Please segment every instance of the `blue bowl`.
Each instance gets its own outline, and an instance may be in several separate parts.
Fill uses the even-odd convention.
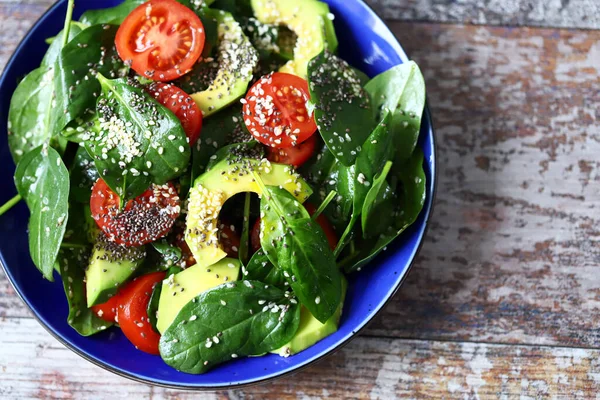
[[[424,208],[416,222],[366,269],[349,277],[349,287],[339,331],[304,351],[286,359],[273,354],[257,358],[240,359],[223,365],[203,375],[190,375],[179,372],[164,364],[160,357],[149,355],[135,349],[119,330],[114,328],[92,337],[82,337],[67,324],[68,306],[60,281],[53,283],[44,280],[33,264],[29,256],[26,226],[29,214],[23,202],[0,218],[0,262],[16,291],[42,325],[58,340],[79,355],[103,368],[125,377],[145,383],[181,389],[210,389],[229,388],[266,381],[297,370],[321,359],[347,343],[381,310],[399,288],[413,262],[423,240],[433,202],[436,162],[433,130],[429,110],[426,108],[419,143],[425,155],[425,170],[427,178],[427,195]],[[394,36],[378,16],[360,0],[326,0],[335,16],[335,27],[340,43],[340,55],[356,67],[373,76],[409,59]],[[39,66],[47,47],[44,41],[61,30],[66,10],[66,0],[60,0],[41,17],[20,44],[6,67],[0,82],[0,198],[0,205],[17,193],[13,184],[14,166],[8,149],[6,128],[10,100],[20,78]],[[76,0],[75,19],[88,9],[109,7],[118,4],[120,0]]]

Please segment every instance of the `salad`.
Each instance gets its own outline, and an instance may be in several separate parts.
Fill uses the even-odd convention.
[[[24,77],[13,94],[8,121],[8,142],[16,167],[14,180],[19,195],[0,208],[0,216],[22,199],[30,209],[29,242],[32,261],[48,281],[60,276],[69,306],[68,323],[83,336],[117,328],[141,351],[161,356],[165,363],[182,372],[199,374],[235,358],[276,353],[285,357],[294,355],[338,330],[347,286],[345,276],[361,270],[417,218],[425,201],[424,157],[417,144],[425,101],[424,78],[415,62],[406,62],[370,79],[338,56],[333,14],[325,3],[315,0],[127,0],[113,8],[86,11],[78,21],[72,20],[74,1],[70,0],[63,30],[53,37],[39,68]]]

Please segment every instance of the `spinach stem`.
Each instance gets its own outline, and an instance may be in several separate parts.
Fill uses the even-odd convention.
[[[61,248],[87,248],[88,246],[88,245],[73,243],[66,242],[62,242],[61,244]]]
[[[337,258],[340,254],[344,247],[347,245],[348,241],[351,237],[352,230],[356,221],[357,221],[358,217],[353,213],[350,221],[348,225],[342,235],[334,251],[334,256]]]
[[[4,205],[0,206],[0,216],[7,212],[8,211],[19,202],[23,199],[22,198],[21,195],[16,195],[11,199],[7,201]]]
[[[312,217],[312,220],[316,220],[319,216],[326,208],[333,199],[337,194],[336,190],[332,190],[323,201],[319,207],[315,212]]]
[[[74,0],[69,0],[67,6],[67,13],[65,19],[64,29],[63,30],[62,45],[63,49],[66,46],[69,41],[70,25],[72,18],[74,6]]]
[[[241,239],[241,243],[239,251],[239,257],[241,262],[245,265],[247,264],[248,260],[249,238],[250,220],[249,222],[251,199],[251,193],[247,192],[245,196],[243,225]]]

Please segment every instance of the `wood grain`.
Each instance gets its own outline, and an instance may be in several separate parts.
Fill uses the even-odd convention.
[[[452,0],[366,0],[381,16],[389,20],[418,21],[454,23],[464,23],[486,25],[536,26],[543,27],[600,29],[600,3],[596,0],[558,0],[554,1],[542,0],[464,0],[460,1]]]
[[[552,398],[585,399],[600,389],[600,351],[558,347],[490,345],[483,344],[372,338],[358,338],[339,352],[307,370],[266,385],[202,395],[203,399],[330,399],[450,398],[495,398],[501,393],[506,398]],[[17,320],[12,319],[0,324],[0,368],[1,374],[0,397],[8,399],[50,398],[67,399],[123,398],[146,399],[198,399],[198,394],[151,387],[133,382],[104,371],[80,358],[53,339],[35,321],[28,319]]]

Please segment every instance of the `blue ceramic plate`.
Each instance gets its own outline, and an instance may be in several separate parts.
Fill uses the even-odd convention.
[[[141,382],[177,388],[200,389],[229,388],[268,380],[297,370],[328,355],[354,337],[382,308],[398,289],[413,262],[423,238],[432,206],[435,183],[435,161],[434,137],[429,110],[425,111],[419,144],[425,155],[425,170],[427,178],[427,196],[424,208],[418,220],[380,256],[366,269],[349,277],[349,286],[340,328],[337,332],[299,354],[285,359],[275,355],[237,360],[221,366],[203,375],[190,375],[179,372],[164,364],[160,358],[136,350],[117,328],[88,338],[78,335],[66,322],[68,311],[67,303],[61,283],[45,281],[30,260],[26,228],[28,217],[27,207],[22,203],[0,218],[0,262],[15,289],[43,326],[63,344],[84,358],[115,373]],[[335,27],[340,43],[340,55],[356,67],[373,76],[407,60],[406,55],[394,36],[377,15],[360,0],[326,0],[335,16]],[[44,39],[51,37],[61,30],[66,9],[66,0],[57,2],[35,25],[20,44],[6,68],[0,83],[0,205],[17,193],[13,184],[14,167],[8,150],[6,126],[10,99],[19,79],[32,70],[38,67],[47,48]],[[110,7],[119,4],[119,0],[77,0],[74,18],[78,18],[86,9]]]

